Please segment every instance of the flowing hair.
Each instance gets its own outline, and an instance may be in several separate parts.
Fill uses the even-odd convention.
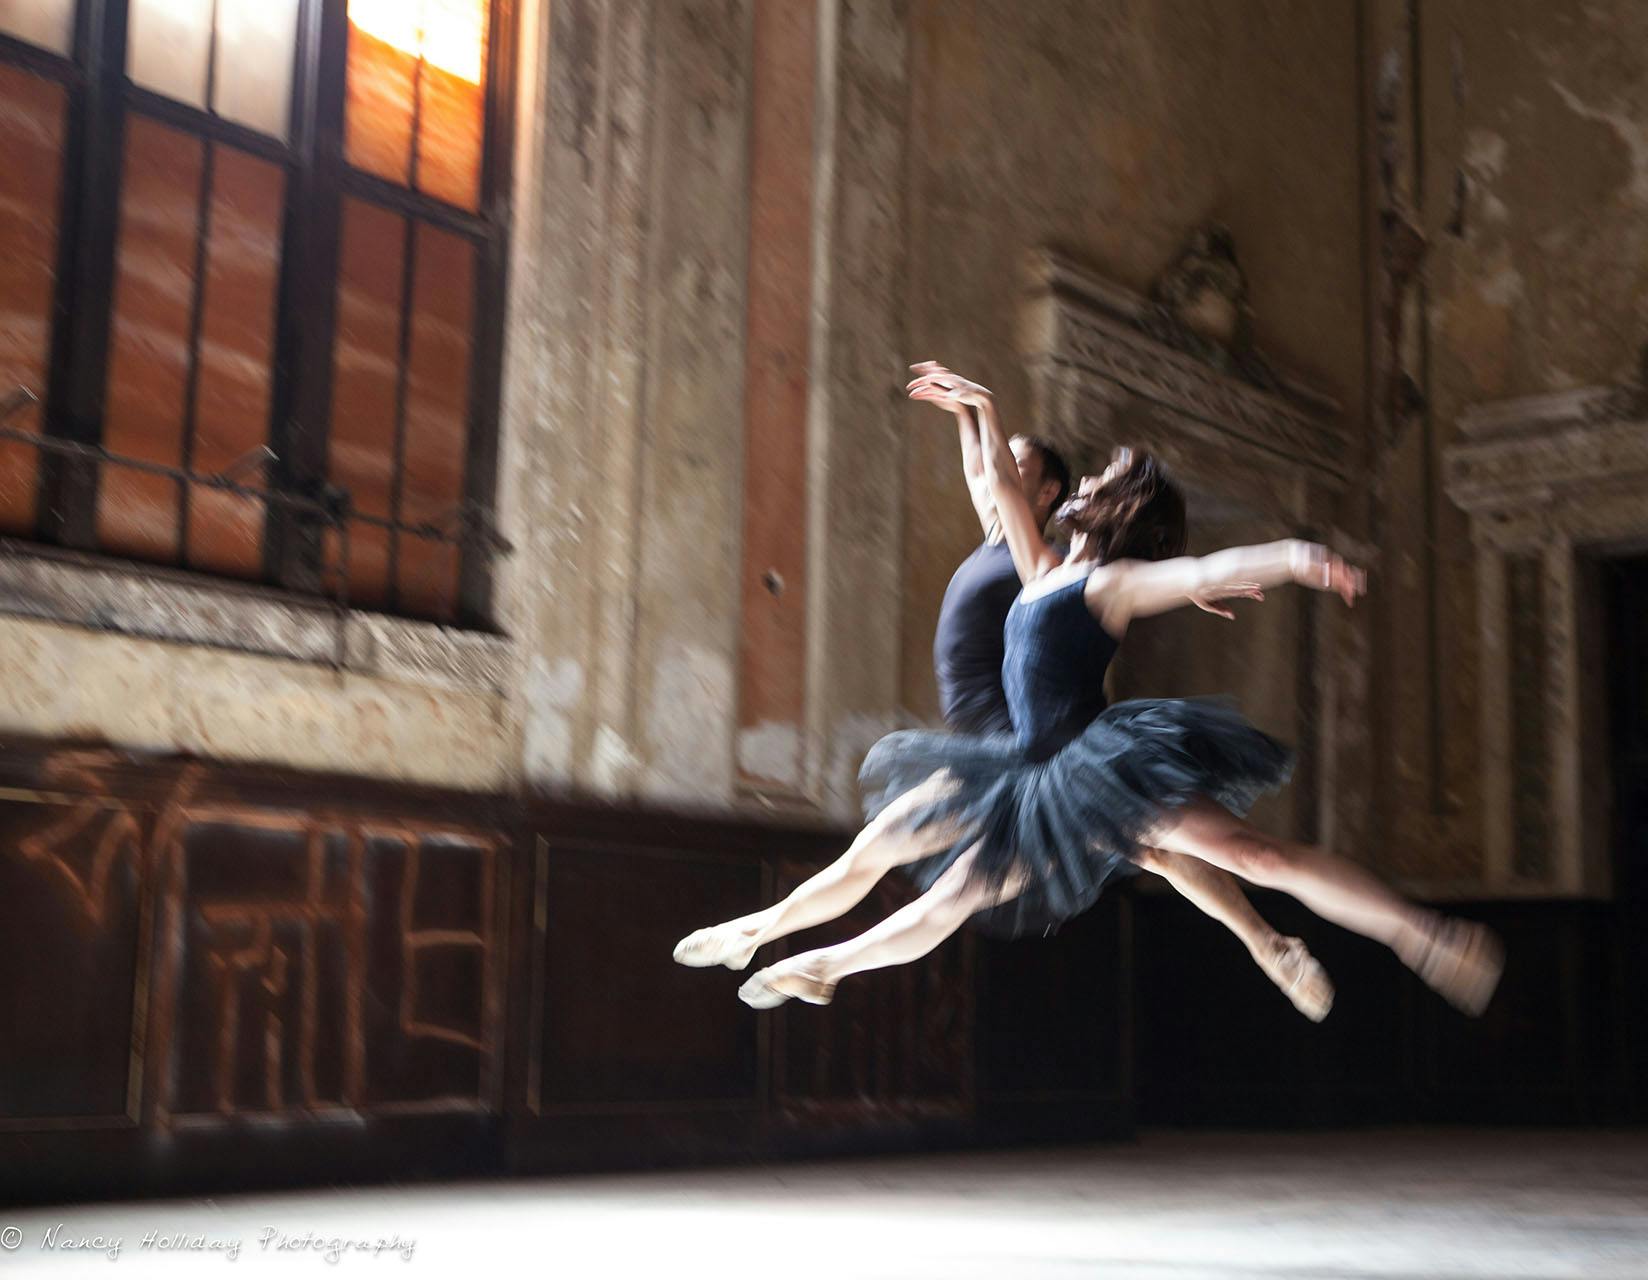
[[[1078,493],[1057,510],[1055,517],[1059,528],[1068,535],[1085,534],[1099,564],[1121,559],[1162,560],[1183,555],[1188,538],[1184,497],[1155,456],[1139,450],[1118,449],[1114,459],[1119,465],[1097,489],[1085,495]]]

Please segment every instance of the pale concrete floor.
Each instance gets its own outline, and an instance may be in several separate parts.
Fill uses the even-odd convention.
[[[0,1255],[0,1274],[237,1275],[248,1269],[290,1276],[368,1275],[718,1278],[734,1280],[791,1280],[796,1277],[1105,1277],[1109,1280],[1258,1280],[1417,1280],[1556,1278],[1648,1280],[1648,1133],[1417,1131],[1314,1135],[1154,1134],[1136,1145],[647,1175],[329,1192],[0,1213],[0,1246],[11,1242],[5,1226],[22,1230],[20,1247]],[[305,1240],[411,1241],[410,1255],[345,1253],[333,1266]],[[198,1233],[209,1241],[239,1241],[238,1257],[161,1248],[161,1240]],[[118,1257],[68,1252],[62,1243],[97,1235],[121,1241]],[[42,1235],[56,1224],[58,1250],[42,1249]]]

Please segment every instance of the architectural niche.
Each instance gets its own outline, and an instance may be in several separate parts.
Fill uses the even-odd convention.
[[[1509,892],[1599,895],[1609,889],[1606,769],[1601,757],[1603,683],[1600,627],[1590,616],[1599,603],[1593,573],[1607,556],[1648,545],[1648,406],[1637,389],[1602,387],[1489,403],[1472,408],[1460,419],[1461,441],[1446,454],[1446,492],[1470,517],[1477,564],[1484,843],[1490,883]]]
[[[1036,429],[1056,441],[1080,462],[1101,463],[1117,443],[1147,448],[1164,459],[1191,497],[1193,524],[1204,526],[1228,520],[1252,537],[1302,536],[1332,541],[1353,556],[1367,553],[1334,528],[1339,502],[1349,484],[1351,449],[1337,405],[1284,371],[1258,362],[1249,344],[1240,361],[1239,299],[1246,293],[1227,238],[1201,236],[1147,297],[1112,283],[1049,250],[1033,255],[1031,293],[1022,313],[1021,348],[1029,365]],[[1299,604],[1300,634],[1293,652],[1275,660],[1297,667],[1295,740],[1300,752],[1299,825],[1303,831],[1355,849],[1365,832],[1367,638],[1343,608],[1328,612],[1326,597],[1312,595]]]

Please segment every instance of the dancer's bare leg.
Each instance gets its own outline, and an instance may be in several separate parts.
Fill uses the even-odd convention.
[[[798,886],[782,901],[763,910],[691,933],[675,947],[674,958],[681,964],[698,967],[722,964],[734,969],[744,969],[757,948],[767,942],[838,917],[858,904],[889,869],[912,862],[948,846],[958,838],[958,830],[937,822],[917,831],[906,830],[903,823],[910,814],[955,786],[954,781],[942,774],[899,798],[865,827],[842,856]]]
[[[1331,1008],[1334,992],[1330,979],[1299,938],[1284,937],[1257,913],[1234,877],[1210,863],[1185,854],[1158,849],[1142,850],[1133,860],[1140,868],[1162,876],[1179,894],[1211,918],[1226,926],[1244,944],[1253,960],[1303,1014],[1315,1022],[1323,1020]]]
[[[966,881],[973,857],[971,852],[956,861],[926,892],[861,935],[835,945],[800,953],[756,973],[740,988],[739,997],[755,1008],[770,1008],[794,997],[813,1004],[829,1004],[839,980],[854,973],[908,963],[927,954],[951,935],[976,911],[1011,900],[1019,891],[1020,883],[1011,883],[995,890]]]
[[[1152,840],[1157,847],[1199,858],[1252,883],[1288,892],[1321,917],[1389,946],[1407,966],[1456,1006],[1473,1015],[1482,1012],[1497,985],[1503,962],[1502,948],[1492,933],[1483,926],[1452,920],[1401,897],[1366,870],[1323,849],[1271,837],[1211,801],[1200,800],[1175,813],[1175,820]]]

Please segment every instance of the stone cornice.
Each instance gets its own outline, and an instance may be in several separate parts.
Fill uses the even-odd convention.
[[[1349,443],[1338,404],[1289,375],[1278,375],[1288,394],[1276,395],[1212,367],[1147,334],[1139,325],[1148,302],[1141,295],[1096,275],[1053,252],[1043,250],[1030,259],[1032,294],[1025,311],[1020,344],[1037,374],[1102,383],[1302,466],[1332,484],[1347,479]]]
[[[1648,531],[1648,500],[1641,497],[1648,485],[1648,417],[1640,400],[1627,388],[1593,387],[1578,390],[1488,403],[1468,410],[1460,419],[1462,442],[1448,449],[1445,459],[1446,490],[1453,501],[1472,516],[1528,513],[1535,506],[1627,493],[1635,495],[1643,510],[1642,526]]]
[[[192,645],[314,664],[423,686],[481,691],[504,691],[511,686],[512,647],[504,637],[354,610],[339,610],[325,603],[141,566],[0,550],[0,613],[169,643]]]

